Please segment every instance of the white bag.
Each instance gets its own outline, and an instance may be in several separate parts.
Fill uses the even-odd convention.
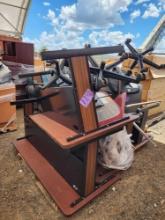
[[[132,136],[127,133],[125,126],[124,129],[114,134],[108,136],[99,140],[99,148],[98,161],[103,167],[108,168],[114,169],[125,170],[129,168],[132,164],[134,157],[134,148],[131,142],[130,136]]]

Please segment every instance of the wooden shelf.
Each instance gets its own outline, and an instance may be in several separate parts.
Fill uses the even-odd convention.
[[[85,143],[88,143],[102,137],[119,130],[124,126],[136,120],[139,117],[136,115],[129,115],[129,119],[127,119],[123,121],[110,126],[104,127],[102,129],[86,134],[88,135],[81,136],[71,141],[68,141],[68,138],[73,137],[77,135],[79,135],[79,133],[65,126],[64,126],[55,120],[50,117],[51,114],[56,114],[53,112],[45,113],[33,115],[30,116],[30,119],[53,139],[56,143],[60,145],[61,148],[65,149],[69,149]]]

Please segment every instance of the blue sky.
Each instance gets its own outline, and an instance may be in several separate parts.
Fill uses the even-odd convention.
[[[39,1],[37,0],[32,0],[25,25],[24,36],[24,40],[34,43],[37,50],[39,50],[44,47],[51,49],[71,48],[82,47],[86,43],[90,43],[94,46],[113,45],[123,43],[126,38],[132,38],[135,45],[139,47],[150,32],[159,20],[165,13],[165,0],[98,0],[44,0]]]

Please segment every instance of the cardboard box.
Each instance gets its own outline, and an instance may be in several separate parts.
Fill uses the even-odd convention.
[[[9,123],[9,127],[12,123],[12,127],[15,128],[16,128],[16,123],[14,119],[16,119],[16,108],[15,106],[11,106],[10,103],[11,101],[15,100],[16,95],[16,91],[15,86],[13,83],[8,83],[0,85],[0,128],[3,128],[11,119],[11,123]],[[13,125],[14,122],[14,127]]]

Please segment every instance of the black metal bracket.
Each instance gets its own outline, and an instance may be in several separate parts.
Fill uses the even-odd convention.
[[[16,104],[22,105],[30,103],[39,102],[40,102],[48,98],[55,96],[59,94],[59,92],[56,92],[52,93],[48,95],[35,98],[24,99],[13,101],[10,102],[11,105],[18,105]]]
[[[82,56],[98,55],[105,54],[120,53],[124,52],[124,47],[121,45],[117,45],[119,46],[103,47],[90,48],[74,49],[67,49],[52,51],[46,51],[41,53],[41,56],[43,60],[51,60],[64,58],[68,58]]]
[[[54,75],[55,73],[55,71],[53,70],[50,70],[46,71],[35,72],[29,73],[21,74],[17,75],[20,77],[18,78],[24,78],[37,76],[44,75]]]
[[[82,137],[96,131],[102,130],[102,129],[116,124],[124,121],[129,119],[129,116],[127,116],[123,118],[116,121],[112,122],[108,124],[97,128],[89,131],[87,132],[80,133],[74,136],[67,138],[68,143],[69,142],[77,139],[78,138]]]

